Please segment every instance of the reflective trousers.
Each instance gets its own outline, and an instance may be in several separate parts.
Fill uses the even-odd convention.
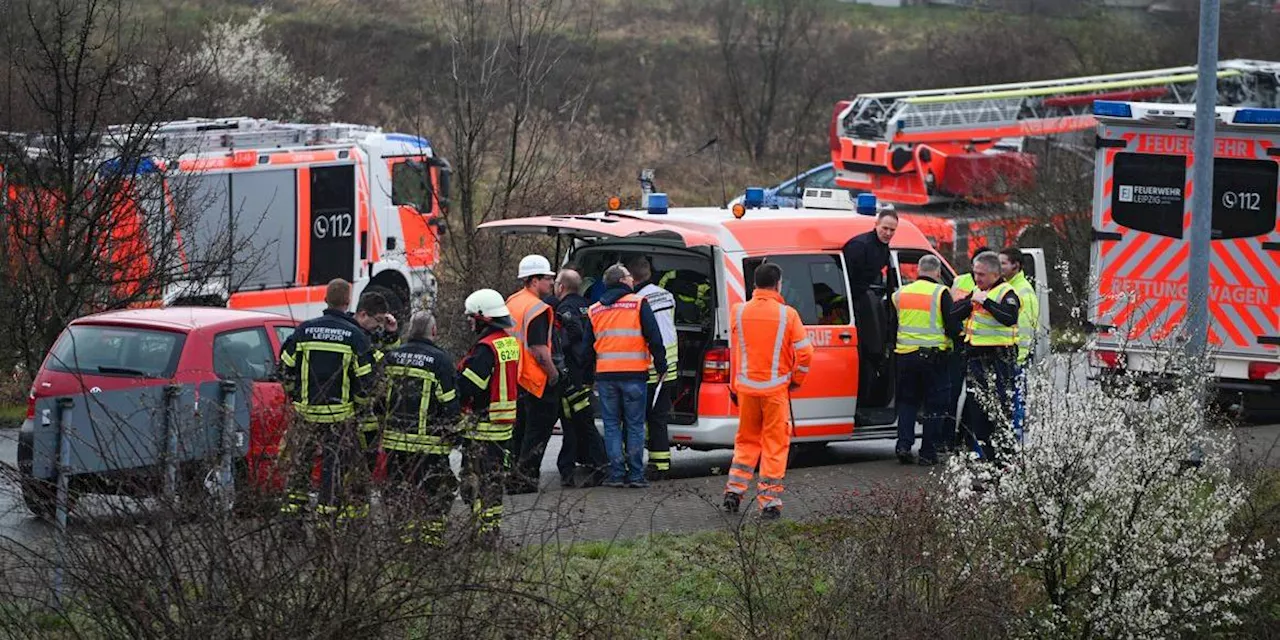
[[[763,396],[739,395],[740,424],[735,439],[734,454],[725,491],[741,495],[745,494],[757,467],[760,471],[758,500],[760,508],[781,507],[781,498],[789,451],[791,427],[790,422],[789,395],[785,390]]]
[[[560,417],[563,435],[561,449],[557,459],[557,467],[563,480],[573,480],[576,465],[582,464],[592,472],[594,484],[602,481],[604,472],[608,464],[608,459],[603,439],[600,433],[596,428],[591,403],[591,387],[586,387],[567,388],[562,396]]]
[[[646,399],[646,429],[647,449],[649,453],[649,465],[661,472],[669,471],[671,456],[668,426],[672,404],[672,397],[675,380],[664,381],[659,390],[656,383],[648,385]],[[657,394],[655,399],[655,389]]]
[[[401,528],[406,542],[419,541],[434,545],[443,542],[446,518],[452,504],[457,481],[450,467],[448,455],[388,450],[386,454],[386,478],[383,501],[390,523]]]
[[[299,512],[308,504],[316,455],[320,457],[320,476],[317,512],[322,515],[336,516],[340,518],[363,517],[368,511],[368,473],[359,445],[354,421],[331,423],[313,423],[298,421],[291,426],[285,436],[285,455],[288,472],[287,489],[288,494],[281,510],[290,513]]]
[[[503,513],[504,477],[504,462],[508,455],[505,441],[487,441],[464,438],[462,442],[462,471],[459,481],[461,498],[471,511],[475,530],[481,534],[496,534],[499,530]]]

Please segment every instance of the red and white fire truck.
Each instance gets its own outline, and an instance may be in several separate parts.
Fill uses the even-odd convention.
[[[1158,374],[1161,348],[1179,348],[1187,306],[1190,242],[1194,106],[1100,101],[1094,110],[1098,119],[1091,274],[1098,287],[1092,294],[1089,319],[1096,332],[1090,346],[1093,364],[1106,373]],[[1280,221],[1277,204],[1280,193],[1280,109],[1218,107],[1216,111],[1208,311],[1208,337],[1218,388],[1234,396],[1231,401],[1246,410],[1280,410]]]
[[[449,166],[423,137],[352,124],[301,124],[243,117],[211,119],[198,118],[162,123],[146,135],[147,157],[132,163],[135,180],[158,179],[161,185],[146,190],[145,202],[121,203],[129,211],[119,217],[132,230],[173,234],[175,246],[153,241],[139,244],[176,249],[192,279],[169,284],[152,305],[199,304],[275,312],[301,320],[320,313],[326,284],[333,278],[344,278],[354,284],[354,295],[376,290],[387,297],[394,311],[401,312],[435,289],[433,268],[438,256],[438,227],[448,200]],[[102,157],[116,158],[113,140],[137,140],[138,134],[125,127],[110,127],[101,136]],[[121,269],[144,268],[148,255],[117,244]],[[209,255],[217,255],[217,270],[188,268]],[[175,217],[181,210],[183,225],[166,227],[156,221]],[[9,197],[15,197],[22,184],[9,184]]]
[[[1070,215],[1086,216],[1085,212],[1060,212],[1051,220],[1027,218],[1009,200],[1014,193],[1035,186],[1037,161],[1027,142],[1054,136],[1053,144],[1078,147],[1080,157],[1089,158],[1093,149],[1083,146],[1096,121],[1090,110],[1095,100],[1137,100],[1188,105],[1194,101],[1195,65],[1115,74],[981,86],[865,94],[837,103],[828,129],[836,186],[857,192],[872,191],[881,201],[891,203],[924,230],[931,226],[917,220],[924,215],[944,218],[949,223],[928,234],[940,251],[952,243],[958,260],[982,245],[998,247],[1013,243],[1033,225],[1062,225]],[[1218,97],[1223,106],[1280,108],[1280,62],[1229,60],[1218,63]],[[962,204],[971,211],[957,216],[953,208]]]

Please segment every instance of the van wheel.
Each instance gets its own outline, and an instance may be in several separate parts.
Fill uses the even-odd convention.
[[[25,506],[35,517],[52,522],[56,519],[56,485],[44,480],[33,478],[23,478],[20,483]],[[74,492],[68,492],[67,509],[69,514],[75,507],[76,497]]]

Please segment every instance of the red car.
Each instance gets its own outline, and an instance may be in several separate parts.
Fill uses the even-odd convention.
[[[24,499],[30,511],[41,517],[52,516],[54,499],[51,483],[33,476],[33,438],[36,401],[41,398],[103,392],[176,383],[185,385],[224,380],[246,382],[250,391],[250,428],[247,458],[237,474],[254,490],[275,490],[281,488],[283,478],[271,472],[287,416],[287,403],[280,383],[272,380],[279,348],[297,325],[292,319],[276,314],[208,307],[171,307],[114,311],[79,318],[63,330],[35,378],[19,440],[18,461]],[[160,473],[113,473],[100,476],[72,476],[71,493],[145,494],[155,492]]]

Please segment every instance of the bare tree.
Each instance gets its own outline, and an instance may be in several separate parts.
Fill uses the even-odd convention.
[[[23,0],[2,6],[7,67],[4,71],[3,102],[15,107],[5,129],[37,133],[0,135],[0,163],[3,185],[0,195],[0,230],[7,262],[3,301],[13,321],[3,336],[5,353],[15,353],[28,370],[34,370],[66,322],[88,312],[158,301],[165,287],[178,279],[202,279],[206,266],[225,263],[215,250],[197,261],[184,256],[175,240],[195,224],[180,192],[168,179],[178,164],[153,156],[155,134],[181,95],[196,84],[202,70],[183,63],[162,32],[144,31],[125,0]]]

